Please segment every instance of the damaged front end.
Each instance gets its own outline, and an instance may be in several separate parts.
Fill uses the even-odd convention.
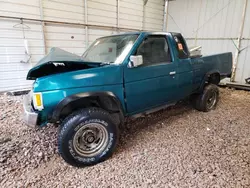
[[[43,92],[39,91],[36,91],[37,87],[38,79],[42,77],[55,74],[64,73],[73,71],[94,68],[100,65],[97,63],[88,63],[83,61],[81,57],[63,50],[59,48],[52,48],[49,54],[42,59],[28,72],[27,76],[27,80],[37,80],[34,82],[33,89],[24,97],[23,104],[23,119],[25,123],[30,127],[34,128],[38,125],[45,124],[47,121],[46,111],[43,111],[44,107],[43,106],[44,101],[43,100]]]
[[[123,82],[122,74],[122,67],[114,64],[109,64],[101,62],[89,62],[81,57],[57,48],[53,48],[50,53],[38,62],[36,66],[29,71],[27,77],[28,80],[35,80],[32,90],[28,97],[25,98],[24,105],[24,122],[34,128],[37,124],[40,128],[48,123],[54,123],[52,116],[55,106],[66,97],[75,94],[85,93],[90,91],[113,90],[111,89],[119,90],[121,86],[117,86]]]

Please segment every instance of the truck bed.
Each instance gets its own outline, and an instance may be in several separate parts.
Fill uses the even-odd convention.
[[[230,52],[226,52],[228,53],[214,54],[216,55],[203,56],[202,58],[204,62],[205,66],[204,67],[205,70],[203,70],[207,72],[214,71],[219,72],[221,76],[221,78],[228,76],[231,74],[232,64],[232,53]]]

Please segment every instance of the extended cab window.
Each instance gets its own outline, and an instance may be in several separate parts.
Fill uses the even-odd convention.
[[[171,61],[170,51],[168,45],[167,41],[165,37],[166,36],[153,36],[153,35],[145,38],[144,40],[137,50],[136,55],[142,55],[143,59],[143,65],[149,65],[161,63],[170,63]]]
[[[185,59],[189,57],[189,51],[185,41],[182,35],[178,33],[174,33],[172,34],[176,44],[176,48],[178,52],[178,57],[181,59]]]

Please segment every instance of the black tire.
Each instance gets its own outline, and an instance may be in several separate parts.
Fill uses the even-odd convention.
[[[118,126],[113,122],[109,113],[104,110],[97,108],[92,107],[90,108],[82,109],[71,114],[62,122],[61,129],[59,129],[58,142],[58,149],[61,156],[67,163],[73,166],[80,167],[94,165],[105,160],[111,156],[115,149],[119,138],[119,133]],[[96,145],[98,145],[96,141],[101,142],[103,146],[99,148],[99,152],[90,154],[87,152],[91,152],[88,149]],[[101,138],[96,138],[100,135],[105,138],[103,142]],[[99,128],[101,133],[96,133]],[[95,151],[100,146],[96,146]],[[81,153],[86,152],[83,154]],[[81,148],[84,147],[84,149]]]
[[[198,94],[192,97],[192,103],[195,109],[200,110],[198,111],[208,112],[214,109],[215,109],[219,99],[219,90],[217,86],[213,84],[206,85],[202,93],[200,94]]]

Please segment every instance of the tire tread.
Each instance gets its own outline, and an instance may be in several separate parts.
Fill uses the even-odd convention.
[[[77,161],[73,160],[68,158],[62,150],[64,141],[63,142],[64,138],[65,132],[68,132],[72,127],[72,125],[75,120],[76,117],[77,119],[80,113],[81,115],[86,117],[89,116],[94,113],[100,113],[108,117],[111,122],[116,126],[117,132],[117,136],[119,136],[119,130],[115,123],[113,121],[110,114],[104,110],[96,107],[89,107],[91,108],[86,108],[78,110],[72,113],[67,117],[64,119],[61,125],[61,127],[59,127],[58,140],[58,151],[62,158],[68,163],[73,166],[77,166],[77,167],[93,165],[94,164],[85,164],[81,165],[77,164]],[[104,160],[110,156],[111,155],[107,155],[103,160],[97,162],[100,162]],[[115,146],[117,143],[116,141]]]
[[[194,108],[198,110],[199,111],[207,112],[211,110],[207,109],[206,102],[205,97],[206,99],[207,94],[212,90],[215,90],[217,93],[217,97],[219,97],[219,91],[217,85],[213,84],[208,84],[204,89],[202,93],[200,94],[198,94],[194,96],[192,101]],[[217,101],[215,105],[216,107],[216,105],[218,101]]]

